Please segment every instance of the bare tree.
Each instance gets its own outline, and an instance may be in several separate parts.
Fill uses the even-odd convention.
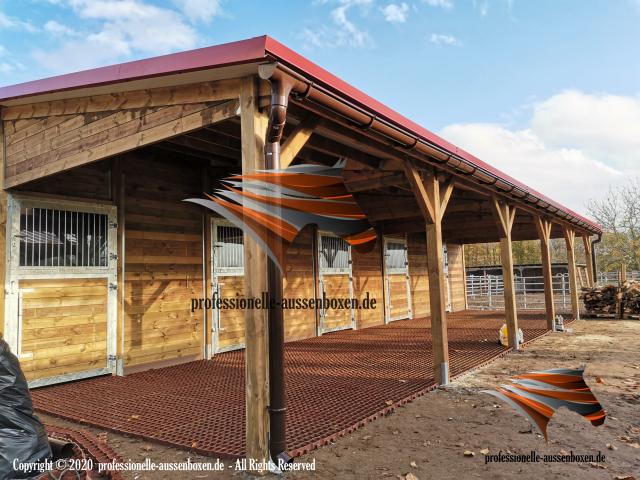
[[[590,214],[603,228],[604,232],[602,242],[597,247],[599,269],[608,270],[619,268],[621,264],[626,264],[629,268],[636,269],[640,268],[640,180],[636,178],[623,185],[610,188],[604,198],[590,200],[587,206]]]

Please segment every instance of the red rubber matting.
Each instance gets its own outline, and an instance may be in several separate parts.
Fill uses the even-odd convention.
[[[298,455],[329,442],[390,411],[435,387],[429,318],[397,321],[387,325],[352,331],[343,331],[286,344],[287,443],[290,453]],[[244,391],[244,361],[243,350],[216,355],[211,361],[200,361],[118,377],[107,376],[32,390],[36,410],[78,422],[214,456],[237,457],[244,455],[245,410]],[[448,328],[451,376],[456,376],[509,351],[496,342],[498,329],[504,323],[504,313],[492,311],[466,311],[448,315]],[[546,333],[543,313],[518,313],[526,343]]]

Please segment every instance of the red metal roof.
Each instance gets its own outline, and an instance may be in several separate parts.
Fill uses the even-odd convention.
[[[452,144],[335,76],[269,36],[261,36],[245,40],[166,55],[42,79],[0,88],[0,103],[18,98],[81,88],[85,88],[160,76],[255,62],[263,60],[276,60],[296,70],[313,81],[321,84],[348,100],[369,111],[378,118],[382,118],[402,129],[453,154],[458,155],[472,164],[537,197],[573,217],[586,223],[598,233],[602,228],[597,224],[540,193],[462,149]]]

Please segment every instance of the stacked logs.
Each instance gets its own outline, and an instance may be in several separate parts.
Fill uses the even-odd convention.
[[[583,287],[580,297],[583,301],[586,310],[589,315],[606,314],[612,314],[616,313],[616,306],[618,298],[618,287],[611,285],[603,285],[605,286],[587,287]]]
[[[640,281],[625,281],[620,289],[621,291],[625,314],[626,313],[633,315],[640,314]]]

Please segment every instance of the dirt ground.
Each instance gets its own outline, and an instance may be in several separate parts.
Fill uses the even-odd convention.
[[[550,334],[536,341],[520,352],[510,354],[453,381],[448,387],[438,389],[326,447],[299,458],[298,462],[315,462],[315,472],[289,473],[284,477],[299,479],[399,478],[408,480],[476,478],[485,479],[537,478],[554,479],[640,479],[640,321],[581,320],[570,326],[571,332]],[[562,409],[555,414],[548,428],[548,443],[511,407],[480,391],[507,382],[515,374],[558,367],[569,368],[586,364],[585,379],[608,414],[605,424],[597,428],[578,415]],[[144,462],[147,457],[153,462],[212,462],[216,460],[168,447],[108,433],[107,443],[126,460]],[[604,455],[604,461],[577,463],[484,463],[488,451],[489,455],[501,453],[526,454],[534,451],[541,455],[549,454]],[[163,479],[244,478],[246,474],[234,471],[232,462],[226,461],[224,472],[161,473],[125,472],[126,479]],[[42,415],[44,423],[86,428]]]

